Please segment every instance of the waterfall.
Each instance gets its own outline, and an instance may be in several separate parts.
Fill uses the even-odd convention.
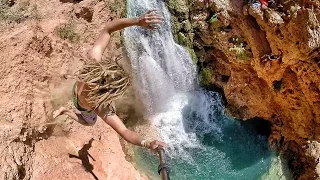
[[[128,17],[138,17],[142,15],[150,9],[157,9],[160,14],[164,17],[163,23],[159,26],[158,30],[149,30],[139,27],[127,28],[124,33],[125,39],[125,44],[132,66],[135,87],[138,89],[143,101],[147,107],[149,119],[151,120],[152,125],[156,127],[160,136],[169,146],[168,150],[171,157],[194,161],[187,149],[202,148],[197,139],[197,135],[202,135],[210,133],[214,135],[217,140],[222,139],[223,134],[221,128],[223,123],[229,122],[221,117],[224,110],[218,93],[200,91],[198,86],[196,76],[196,66],[193,62],[189,53],[182,47],[174,42],[171,30],[170,15],[164,3],[160,0],[129,0],[127,8],[128,12]]]
[[[125,44],[131,61],[134,77],[134,84],[139,90],[149,113],[151,115],[164,110],[165,107],[168,102],[168,99],[178,93],[185,92],[194,89],[196,82],[196,65],[194,65],[188,51],[174,42],[172,33],[171,32],[170,15],[162,0],[152,0],[148,1],[144,0],[138,0],[134,1],[128,0],[128,17],[137,17],[142,15],[150,9],[157,9],[158,11],[164,18],[163,24],[159,26],[159,30],[147,30],[139,27],[127,28],[124,33],[125,39]]]
[[[157,9],[164,19],[162,23],[157,30],[147,30],[140,27],[134,27],[126,29],[124,33],[125,39],[125,44],[132,66],[135,87],[137,88],[147,108],[149,117],[163,139],[169,146],[169,154],[174,157],[178,157],[190,160],[192,159],[185,149],[199,147],[197,142],[195,133],[190,132],[186,132],[183,120],[183,109],[189,102],[189,97],[192,91],[197,87],[196,70],[196,65],[194,64],[188,51],[174,42],[172,33],[171,32],[170,15],[164,3],[160,0],[138,0],[134,1],[128,0],[128,17],[137,17],[151,9]],[[215,124],[207,124],[207,127],[213,127]],[[204,95],[202,98],[205,101]]]
[[[271,162],[266,138],[255,134],[253,130],[236,121],[225,114],[219,93],[201,90],[197,82],[196,66],[192,61],[188,51],[174,42],[171,30],[170,15],[162,0],[127,0],[127,9],[128,17],[137,17],[142,15],[150,9],[156,9],[165,18],[157,30],[147,30],[140,27],[131,27],[126,29],[124,33],[125,44],[132,66],[134,85],[140,94],[147,110],[148,117],[162,139],[168,145],[167,152],[170,162],[174,164],[172,179],[243,179],[255,180],[260,178],[269,169]],[[146,163],[145,167],[150,167],[155,160],[149,159],[149,155],[143,155],[142,161]]]

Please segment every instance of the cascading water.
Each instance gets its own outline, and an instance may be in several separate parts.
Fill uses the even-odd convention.
[[[170,15],[164,4],[161,0],[127,0],[128,17],[135,17],[140,16],[150,9],[157,9],[164,18],[163,24],[159,26],[159,29],[154,31],[136,27],[125,29],[125,45],[132,65],[134,84],[138,90],[146,106],[149,118],[163,140],[169,146],[167,150],[172,168],[172,179],[246,179],[253,180],[258,179],[270,169],[272,156],[267,146],[266,138],[255,134],[254,130],[232,119],[224,114],[224,108],[218,93],[201,90],[197,84],[196,69],[187,50],[175,43],[171,32]],[[157,160],[144,151],[137,154],[138,164],[147,171],[149,166],[156,169]]]
[[[156,1],[151,2],[141,1],[128,1],[128,16],[136,17],[145,13],[147,9],[149,10],[157,6],[158,11],[163,13],[165,20],[158,31],[152,31],[136,27],[125,30],[125,44],[129,53],[134,73],[136,86],[138,87],[146,105],[147,105],[149,114],[153,114],[162,110],[166,104],[168,99],[179,92],[184,92],[194,88],[196,77],[196,67],[193,65],[188,53],[184,48],[175,44],[171,32],[170,15],[163,3],[159,3]]]

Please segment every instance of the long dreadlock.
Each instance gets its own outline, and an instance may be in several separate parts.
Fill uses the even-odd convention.
[[[78,80],[79,81],[84,82],[88,85],[90,89],[86,100],[88,101],[89,105],[95,109],[101,110],[109,106],[113,100],[124,94],[130,81],[129,76],[126,72],[118,63],[122,56],[117,56],[114,61],[110,57],[100,62],[85,62],[84,66],[78,71],[75,74]]]

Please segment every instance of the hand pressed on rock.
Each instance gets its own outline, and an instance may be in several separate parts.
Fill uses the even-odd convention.
[[[155,27],[154,25],[162,23],[163,17],[161,15],[157,14],[157,10],[149,10],[149,11],[139,18],[139,22],[138,25],[145,28],[150,29],[157,29],[156,25]]]

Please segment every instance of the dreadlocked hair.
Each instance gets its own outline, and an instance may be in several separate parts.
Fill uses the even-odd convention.
[[[113,100],[124,94],[130,81],[129,76],[126,72],[118,63],[118,61],[121,57],[120,55],[113,60],[109,58],[100,62],[85,62],[84,66],[75,74],[78,80],[78,81],[85,82],[90,88],[87,99],[86,99],[90,106],[96,109],[100,110],[105,108],[109,106]]]

